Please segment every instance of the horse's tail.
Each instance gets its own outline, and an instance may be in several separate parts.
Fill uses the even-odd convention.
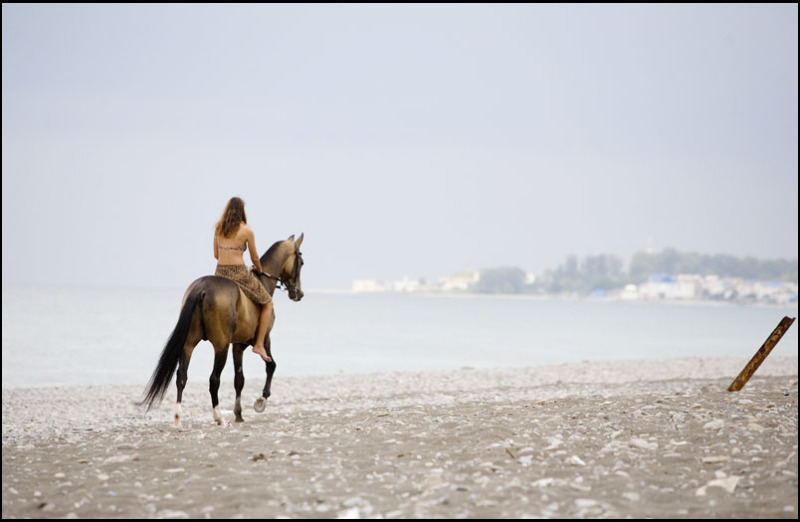
[[[159,362],[150,379],[145,397],[137,405],[146,406],[148,411],[156,404],[161,402],[170,384],[183,352],[184,346],[189,330],[193,313],[198,304],[202,303],[205,294],[203,290],[195,288],[189,293],[183,306],[177,323],[160,356]]]

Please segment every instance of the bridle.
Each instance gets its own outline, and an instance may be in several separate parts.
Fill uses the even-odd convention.
[[[263,272],[261,274],[268,278],[276,281],[276,288],[285,291],[289,291],[290,294],[295,294],[297,291],[296,282],[299,276],[300,267],[302,266],[302,253],[298,251],[295,254],[294,266],[289,278],[285,279]],[[283,287],[279,286],[283,283]]]

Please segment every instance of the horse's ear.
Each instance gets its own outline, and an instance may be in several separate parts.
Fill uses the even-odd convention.
[[[286,240],[289,241],[293,241],[294,239],[294,234],[293,234]]]
[[[295,247],[299,249],[299,248],[303,241],[304,235],[302,232],[300,236],[295,243]]]

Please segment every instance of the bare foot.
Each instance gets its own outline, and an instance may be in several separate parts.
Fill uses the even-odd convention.
[[[267,362],[271,362],[272,360],[267,354],[265,348],[262,346],[253,346],[253,352],[261,356],[262,359]]]

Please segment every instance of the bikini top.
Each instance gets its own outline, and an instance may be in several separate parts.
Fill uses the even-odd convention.
[[[246,246],[237,247],[235,246],[224,246],[219,244],[217,245],[219,249],[228,250],[232,250],[244,252],[246,250]]]

